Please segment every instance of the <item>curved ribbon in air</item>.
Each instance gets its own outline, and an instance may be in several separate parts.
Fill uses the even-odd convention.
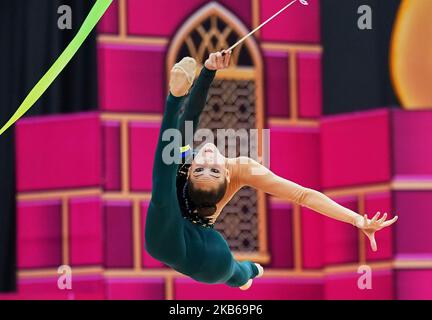
[[[25,114],[36,102],[43,94],[57,77],[63,70],[73,57],[82,45],[90,33],[104,14],[111,4],[113,0],[97,0],[78,32],[70,43],[49,69],[29,93],[13,115],[8,121],[0,130],[0,135],[2,134]]]

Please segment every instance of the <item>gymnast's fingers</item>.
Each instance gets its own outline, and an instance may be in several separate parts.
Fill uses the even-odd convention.
[[[222,54],[221,52],[217,52],[216,55],[216,61],[217,67],[218,69],[222,69],[224,67],[224,63],[223,59]]]
[[[374,224],[376,222],[380,215],[380,212],[376,212],[378,213],[372,218],[371,223],[372,224]]]
[[[225,68],[228,68],[230,63],[231,53],[231,51],[226,51],[225,49],[224,54],[225,52],[224,59],[224,64]]]
[[[381,224],[386,221],[387,217],[387,213],[384,213],[384,214],[380,220],[379,218],[378,222],[377,220],[378,224],[382,225]]]
[[[211,56],[209,58],[210,62],[210,65],[215,68],[216,68],[216,55],[217,54],[213,53],[209,55]]]
[[[396,216],[392,219],[387,221],[382,224],[382,227],[387,227],[393,224],[398,220],[398,216]]]

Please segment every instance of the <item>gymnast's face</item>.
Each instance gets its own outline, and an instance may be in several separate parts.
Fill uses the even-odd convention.
[[[215,189],[225,182],[225,179],[229,179],[228,175],[228,171],[225,166],[225,159],[214,144],[208,143],[202,147],[192,162],[189,173],[189,177],[196,188],[204,190],[210,190]]]

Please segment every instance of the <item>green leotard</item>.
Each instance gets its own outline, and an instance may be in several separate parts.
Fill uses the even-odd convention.
[[[172,142],[161,140],[164,130],[175,128],[183,131],[184,121],[193,121],[195,129],[198,124],[200,115],[205,106],[209,89],[216,72],[208,70],[204,67],[191,90],[190,95],[183,97],[175,97],[169,93],[167,100],[154,161],[152,196],[147,215],[145,233],[145,246],[150,255],[181,273],[201,282],[208,283],[224,283],[233,287],[239,287],[258,275],[258,270],[255,264],[250,261],[239,262],[235,260],[226,241],[219,232],[211,228],[207,228],[183,218],[177,198],[176,179],[178,164],[165,164],[162,158],[162,150]]]

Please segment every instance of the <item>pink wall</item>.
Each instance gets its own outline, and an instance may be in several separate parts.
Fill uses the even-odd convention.
[[[320,135],[318,129],[281,127],[272,127],[270,133],[270,152],[271,156],[270,160],[271,164],[270,167],[273,172],[285,178],[301,184],[306,187],[320,189],[319,161],[320,161],[319,147],[320,143],[319,139]]]
[[[388,260],[393,257],[393,240],[394,242],[393,236],[395,233],[395,227],[382,230],[376,234],[376,240],[379,247],[377,252],[373,252],[371,248],[369,240],[365,237],[366,257],[367,261],[373,261]],[[387,213],[390,220],[394,215],[399,213],[392,205],[392,198],[390,192],[385,192],[383,193],[378,193],[367,195],[365,198],[365,210],[368,215],[368,218],[372,218],[378,211],[382,214]]]
[[[321,152],[322,160],[321,164],[322,172],[322,182],[324,188],[345,187],[356,185],[386,182],[390,180],[391,174],[391,168],[390,119],[389,111],[384,110],[347,114],[323,118],[321,125]]]
[[[397,289],[397,298],[401,300],[432,300],[432,270],[400,270],[396,272],[396,279],[398,284]]]
[[[319,118],[322,113],[322,89],[321,85],[322,81],[321,76],[321,54],[313,53],[298,53],[297,58],[298,68],[297,72],[298,76],[298,94],[299,114],[301,118]]]
[[[293,236],[292,232],[293,228],[292,206],[289,204],[279,204],[270,202],[268,209],[268,220],[269,243],[271,255],[271,262],[268,267],[275,268],[293,268],[294,264],[293,249]]]
[[[118,0],[114,0],[100,21],[97,26],[97,29],[98,33],[113,34],[118,33],[119,25],[119,4]]]
[[[92,187],[100,186],[101,180],[101,159],[100,155],[101,145],[100,119],[97,113],[89,113],[76,115],[41,117],[21,120],[16,130],[16,144],[17,178],[17,188],[19,192],[58,189]]]
[[[17,209],[17,265],[19,269],[57,267],[61,264],[62,258],[61,225],[61,201],[42,201],[18,202]]]
[[[148,279],[109,278],[106,282],[106,290],[107,298],[113,300],[163,300],[165,297],[165,288],[164,279],[160,278]]]
[[[394,299],[393,282],[393,275],[392,271],[386,270],[385,271],[372,269],[371,276],[371,289],[361,289],[358,285],[359,278],[364,274],[355,272],[343,274],[331,275],[327,276],[325,280],[325,299],[332,300],[389,300]]]
[[[76,198],[69,201],[69,226],[70,266],[100,265],[103,264],[104,259],[103,252],[103,244],[104,240],[103,227],[103,212],[100,197],[93,198]]]
[[[324,265],[324,260],[326,249],[323,239],[325,239],[325,235],[324,222],[325,218],[321,215],[305,207],[301,208],[301,217],[302,257],[303,268],[308,269],[321,269]]]
[[[160,125],[159,123],[134,123],[132,122],[129,127],[130,141],[130,158],[131,190],[136,191],[151,191],[152,181],[152,176],[153,160],[159,135]]]
[[[110,45],[100,44],[98,48],[99,73],[98,77],[99,81],[99,88],[100,106],[101,110],[123,112],[162,112],[164,103],[165,89],[165,78],[164,73],[166,48],[162,46],[140,46]]]
[[[173,2],[169,0],[163,0],[156,2],[137,0],[128,0],[128,33],[132,35],[151,36],[170,36],[175,33],[184,21],[186,19],[197,10],[209,2],[204,0],[191,0],[180,2]],[[217,1],[239,17],[240,20],[249,27],[251,27],[252,12],[251,11],[251,0],[224,0]]]
[[[207,300],[209,299],[224,300],[228,298],[236,300],[301,300],[303,299],[318,300],[323,298],[323,294],[322,281],[318,279],[277,278],[269,278],[255,279],[252,287],[246,291],[242,291],[236,288],[231,288],[224,285],[208,285],[196,282],[189,279],[179,279],[175,281],[175,299],[184,300]]]
[[[399,110],[392,113],[393,127],[393,131],[392,142],[394,150],[394,174],[400,179],[408,178],[427,179],[432,177],[432,141],[430,138],[430,134],[432,119],[432,113],[428,111],[406,112]]]
[[[264,52],[265,69],[266,115],[269,117],[289,117],[290,113],[290,101],[289,80],[287,76],[289,74],[288,59],[288,54],[284,53]]]
[[[73,276],[72,290],[60,290],[57,285],[58,277],[45,277],[33,279],[22,279],[18,281],[18,289],[16,293],[10,294],[0,294],[0,300],[6,299],[21,300],[98,300],[105,299],[105,285],[104,280],[101,276],[95,275],[90,276]]]
[[[432,191],[399,191],[395,193],[395,207],[399,216],[399,220],[395,227],[396,236],[395,239],[395,252],[399,255],[406,255],[414,257],[420,257],[425,256],[432,257],[432,235],[431,231],[432,219],[432,202],[431,204]]]
[[[104,145],[103,149],[104,173],[104,189],[108,191],[113,191],[121,189],[121,158],[120,123],[117,121],[107,121],[103,123],[103,137]]]
[[[358,231],[354,226],[331,219],[324,219],[324,245],[325,249],[324,258],[326,265],[332,265],[346,263],[354,263],[358,262],[359,255],[358,248]],[[333,199],[338,203],[356,212],[358,211],[358,206],[357,199],[352,197],[345,197],[343,198],[339,198]]]
[[[133,248],[132,225],[132,206],[130,202],[126,201],[106,201],[104,204],[104,209],[106,230],[105,241],[105,266],[108,268],[131,268],[133,265]]]
[[[320,43],[320,19],[319,12],[320,2],[317,0],[309,1],[309,6],[295,5],[291,9],[284,12],[284,18],[275,20],[265,28],[262,29],[262,39],[268,41],[282,41],[308,43]],[[260,1],[260,6],[261,14],[260,19],[262,23],[269,18],[275,13],[282,9],[284,4],[278,0],[267,0],[265,1]]]

